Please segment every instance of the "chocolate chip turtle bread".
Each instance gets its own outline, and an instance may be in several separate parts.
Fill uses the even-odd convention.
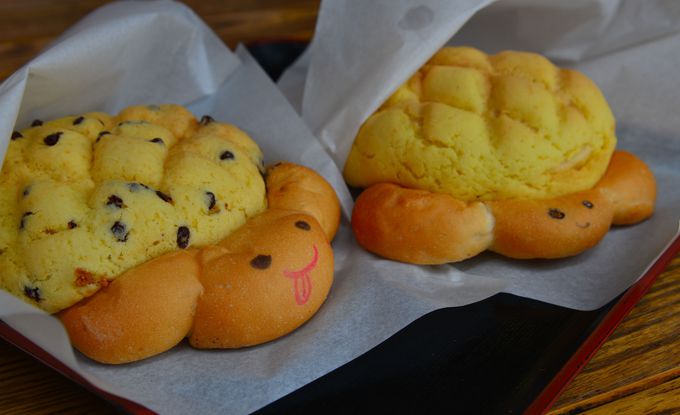
[[[359,243],[372,252],[401,261],[428,264],[460,261],[488,249],[516,258],[553,258],[574,255],[595,245],[613,224],[631,224],[647,218],[653,213],[656,191],[654,177],[644,163],[632,154],[616,151],[615,120],[603,95],[593,82],[577,71],[558,68],[545,58],[533,53],[507,51],[491,56],[473,48],[448,47],[441,50],[389,98],[361,127],[344,167],[344,176],[351,186],[367,188],[359,197],[353,212],[352,224]]]
[[[319,308],[332,284],[333,258],[330,244],[339,223],[339,203],[333,190],[323,178],[306,168],[285,162],[265,170],[260,149],[254,141],[239,129],[206,116],[199,121],[186,108],[176,105],[129,106],[115,116],[94,112],[47,122],[35,121],[30,127],[13,133],[0,177],[0,287],[47,311],[59,314],[77,348],[97,360],[115,363],[137,360],[166,350],[191,333],[192,343],[199,347],[237,347],[255,344],[281,336],[303,323]]]

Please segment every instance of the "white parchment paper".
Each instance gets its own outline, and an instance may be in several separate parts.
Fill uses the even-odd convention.
[[[559,65],[572,67],[585,73],[601,87],[617,119],[618,148],[632,151],[650,165],[656,177],[658,186],[658,204],[653,218],[635,226],[614,228],[597,247],[575,257],[559,260],[518,261],[487,253],[451,266],[451,272],[464,272],[498,279],[507,283],[506,292],[576,309],[588,310],[599,308],[621,293],[637,280],[677,234],[680,210],[680,118],[676,115],[680,102],[680,2],[664,1],[553,0],[445,1],[371,1],[338,0],[323,3],[313,42],[306,52],[279,81],[280,87],[341,168],[360,125],[385,99],[435,52],[445,44],[474,46],[491,54],[506,49],[526,50],[545,54]]]

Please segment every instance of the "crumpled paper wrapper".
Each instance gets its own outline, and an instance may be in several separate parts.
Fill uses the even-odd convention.
[[[618,148],[631,151],[644,160],[654,172],[658,187],[657,209],[651,219],[634,226],[613,228],[597,247],[575,257],[557,260],[511,260],[489,252],[448,267],[451,273],[464,272],[493,278],[506,283],[505,292],[579,310],[596,310],[623,292],[638,279],[677,235],[680,215],[680,119],[675,113],[680,104],[678,68],[680,64],[680,4],[663,1],[629,1],[585,0],[576,2],[519,0],[491,1],[376,1],[365,3],[338,0],[323,3],[313,42],[306,52],[280,79],[279,86],[332,156],[341,170],[360,125],[406,80],[438,50],[447,44],[473,46],[490,53],[511,49],[542,53],[559,65],[581,70],[598,84],[607,98],[617,119]],[[420,272],[435,276],[447,275],[440,268],[431,271],[418,266]],[[399,281],[408,286],[409,276]]]
[[[677,230],[678,193],[669,186],[678,180],[678,123],[668,108],[679,108],[671,86],[678,59],[667,52],[678,39],[670,28],[660,47],[635,48],[636,41],[609,41],[618,46],[615,52],[603,46],[577,48],[582,20],[607,32],[617,19],[616,9],[585,1],[574,9],[566,6],[537,7],[531,2],[503,2],[480,13],[462,30],[475,39],[478,25],[516,30],[506,15],[531,21],[569,14],[571,25],[549,26],[564,29],[552,39],[568,56],[588,59],[578,65],[602,85],[620,116],[628,117],[621,125],[621,142],[653,164],[662,191],[656,217],[638,226],[613,231],[597,249],[576,258],[551,262],[531,261],[519,263],[488,254],[454,266],[417,267],[376,258],[356,246],[347,224],[352,201],[338,168],[361,121],[401,82],[456,32],[474,12],[490,2],[445,2],[423,1],[414,6],[403,2],[324,2],[316,38],[308,56],[311,62],[304,92],[306,125],[244,49],[232,54],[190,10],[179,4],[166,1],[115,3],[100,9],[69,30],[46,51],[0,86],[0,157],[4,154],[12,129],[25,127],[33,118],[47,119],[99,109],[113,113],[130,104],[174,102],[187,105],[196,115],[210,114],[220,121],[231,122],[248,132],[262,147],[267,163],[285,159],[312,167],[324,175],[339,193],[344,213],[342,226],[333,244],[336,257],[335,283],[326,302],[314,318],[290,335],[264,345],[238,350],[196,351],[184,343],[154,358],[123,366],[102,366],[73,351],[60,324],[52,317],[0,291],[0,318],[102,390],[130,399],[160,413],[248,413],[270,403],[364,353],[417,318],[437,308],[470,304],[505,290],[559,304],[595,308],[625,289],[661,250]],[[483,30],[491,43],[511,40],[506,33]],[[611,63],[590,57],[589,52],[607,59],[620,57]],[[520,10],[536,10],[535,15],[523,15]],[[589,17],[594,9],[603,11],[594,18]],[[494,26],[481,18],[504,23]]]

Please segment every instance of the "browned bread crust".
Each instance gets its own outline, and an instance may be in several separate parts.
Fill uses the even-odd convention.
[[[58,315],[67,330],[73,346],[92,359],[105,363],[119,364],[139,360],[165,351],[173,347],[183,339],[192,327],[195,304],[203,289],[198,279],[200,272],[195,251],[177,251],[154,259],[129,270],[94,295],[62,311]]]
[[[485,205],[479,202],[467,204],[448,195],[406,188],[390,183],[381,183],[370,187],[361,193],[355,204],[352,219],[352,226],[358,243],[368,250],[384,257],[410,263],[421,264],[433,264],[459,261],[478,254],[488,248],[493,236],[493,218]]]
[[[304,212],[314,217],[318,220],[328,239],[332,241],[338,229],[340,218],[340,206],[336,195],[329,183],[320,176],[308,168],[300,165],[282,162],[267,168],[267,199],[269,208],[285,209]]]
[[[311,216],[287,210],[270,209],[254,218],[217,246],[203,251],[201,259],[201,282],[205,291],[198,301],[194,327],[189,339],[192,346],[199,348],[234,348],[259,344],[285,335],[308,320],[319,308],[325,299],[333,281],[333,258],[332,249],[317,221]]]
[[[371,186],[360,195],[353,210],[352,225],[358,243],[368,250],[384,257],[404,262],[420,264],[436,264],[461,261],[487,249],[515,258],[557,258],[575,255],[597,244],[604,236],[611,225],[636,223],[649,217],[654,209],[656,190],[655,179],[645,163],[630,153],[616,151],[613,156],[606,174],[593,189],[560,197],[539,200],[523,199],[465,203],[446,195],[404,188],[393,184],[382,183]]]
[[[289,163],[283,163],[273,168],[275,174],[267,174],[267,185],[279,190],[269,197],[270,209],[248,220],[246,224],[216,245],[197,250],[169,253],[131,269],[94,295],[58,314],[76,348],[93,359],[105,363],[125,363],[150,357],[169,349],[189,335],[191,345],[198,348],[233,348],[253,345],[272,340],[290,332],[312,317],[326,298],[333,281],[333,254],[327,234],[334,234],[339,222],[339,202],[332,188],[314,171]]]
[[[644,162],[631,153],[623,151],[616,151],[613,155],[608,169],[596,187],[604,192],[613,204],[613,225],[627,225],[637,223],[651,216],[654,210],[656,198],[656,182],[652,172]]]
[[[488,202],[496,221],[493,242],[489,249],[506,256],[516,258],[560,258],[575,255],[597,244],[608,231],[612,221],[612,207],[608,199],[599,190],[590,190],[556,198],[541,200],[509,200]]]

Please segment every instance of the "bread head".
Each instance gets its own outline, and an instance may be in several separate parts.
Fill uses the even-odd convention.
[[[317,311],[328,295],[333,279],[333,252],[322,228],[314,218],[305,214],[284,210],[271,209],[254,218],[228,238],[215,247],[203,250],[201,258],[201,281],[205,292],[199,299],[196,312],[195,324],[189,339],[192,346],[200,348],[232,348],[250,346],[272,340],[290,332],[305,322]]]
[[[325,179],[307,167],[287,162],[280,162],[267,168],[266,173],[267,181],[267,199],[269,208],[282,209],[303,212],[312,216],[319,222],[329,241],[333,239],[338,229],[340,218],[340,206],[336,193]]]
[[[656,198],[656,183],[653,173],[643,161],[631,153],[623,151],[616,151],[613,156],[609,167],[605,174],[596,187],[602,191],[611,202],[614,210],[612,222],[616,225],[628,225],[636,223],[648,218],[653,214]]]

